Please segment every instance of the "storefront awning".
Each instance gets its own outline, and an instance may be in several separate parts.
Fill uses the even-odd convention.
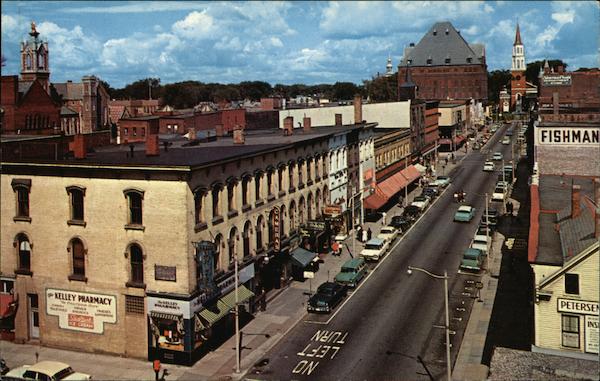
[[[166,313],[151,311],[150,314],[151,317],[154,318],[169,320],[174,320],[176,321],[184,315],[178,315]]]
[[[238,303],[243,303],[245,302],[254,296],[253,292],[241,284],[238,288]],[[232,308],[236,307],[235,306],[235,289],[220,299],[224,302],[224,303]]]
[[[402,175],[405,177],[407,182],[410,183],[419,178],[421,175],[417,169],[414,165],[411,165],[401,171]]]
[[[408,184],[401,172],[398,172],[381,182],[377,184],[379,189],[387,199],[391,198]]]
[[[418,170],[421,175],[425,173],[427,169],[426,167],[422,165],[417,163],[413,166]]]
[[[219,320],[228,314],[233,307],[226,305],[220,298],[215,305],[204,309],[199,312],[199,316],[207,322],[210,327]]]
[[[376,210],[382,207],[388,200],[389,199],[385,197],[377,191],[376,192],[364,199],[363,202],[364,208],[367,209]]]
[[[295,264],[300,267],[303,268],[309,265],[317,255],[316,253],[309,251],[299,247],[292,251],[291,256],[294,263]]]
[[[438,142],[439,145],[450,145],[452,144],[452,140],[447,138],[441,138],[443,139],[439,139]]]

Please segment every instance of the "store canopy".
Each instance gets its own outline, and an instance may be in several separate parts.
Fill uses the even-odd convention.
[[[439,139],[438,142],[439,145],[450,145],[452,144],[452,140],[447,138],[441,138],[443,139]]]
[[[245,302],[254,296],[253,292],[241,284],[238,288],[238,303],[243,303]],[[225,304],[233,308],[235,307],[235,289],[229,293],[220,299]]]
[[[423,174],[425,173],[427,169],[426,167],[418,163],[413,166],[419,171],[419,173]]]
[[[292,251],[291,256],[294,263],[300,267],[303,268],[309,265],[317,255],[316,253],[309,251],[299,247]]]
[[[151,311],[150,315],[151,315],[152,318],[155,318],[169,320],[177,320],[183,316],[184,315],[178,315],[166,313]]]
[[[363,200],[363,204],[365,209],[377,210],[378,209],[382,207],[388,200],[389,199],[384,196],[377,190],[375,192]]]
[[[210,327],[219,320],[226,316],[232,308],[226,304],[220,299],[219,299],[215,305],[204,309],[199,312],[199,316],[207,322]]]
[[[401,171],[402,175],[405,177],[407,182],[410,183],[419,178],[421,175],[417,169],[414,165],[411,165]]]
[[[378,187],[381,191],[386,199],[392,198],[395,194],[401,190],[408,184],[401,172],[398,172],[381,182],[377,184]]]

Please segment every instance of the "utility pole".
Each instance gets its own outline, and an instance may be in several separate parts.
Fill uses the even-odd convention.
[[[239,304],[238,283],[238,263],[237,256],[234,252],[234,270],[235,276],[234,274],[235,282],[235,330],[236,352],[236,368],[235,372],[240,374],[240,358],[241,352],[240,339],[239,316],[239,309],[238,302]]]

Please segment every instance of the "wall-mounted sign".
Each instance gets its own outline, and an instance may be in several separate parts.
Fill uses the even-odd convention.
[[[117,300],[115,296],[110,295],[78,292],[58,289],[46,289],[46,314],[59,317],[59,328],[101,334],[104,332],[104,323],[116,323],[116,306]]]
[[[336,216],[341,215],[342,211],[342,209],[341,205],[328,205],[323,207],[323,214],[330,216]]]
[[[599,303],[597,302],[585,301],[568,299],[558,298],[557,302],[558,304],[558,312],[564,312],[588,315],[592,315],[599,316]]]
[[[553,75],[551,76],[543,76],[542,81],[542,85],[545,86],[567,86],[571,85],[571,76],[569,75]]]
[[[155,280],[171,281],[175,282],[176,280],[176,267],[174,266],[167,266],[155,265]]]
[[[599,354],[599,333],[600,329],[598,316],[587,315],[585,318],[585,352]]]
[[[600,144],[600,128],[549,128],[539,127],[535,130],[537,138],[536,140],[538,144],[543,145],[596,145]]]
[[[191,318],[190,301],[162,298],[147,296],[146,299],[149,312],[159,312],[174,315],[183,315],[183,319],[187,319]]]
[[[273,246],[275,252],[279,252],[280,250],[280,211],[279,207],[274,207],[272,213],[272,223],[274,235],[274,239]]]
[[[306,223],[306,228],[310,230],[317,231],[324,231],[326,227],[325,221],[309,220]]]

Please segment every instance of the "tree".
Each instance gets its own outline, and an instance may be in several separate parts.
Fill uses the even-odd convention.
[[[257,101],[264,97],[271,95],[272,91],[272,87],[269,83],[260,81],[245,81],[238,84],[240,96],[245,99],[248,99]]]
[[[333,96],[332,98],[336,100],[349,100],[353,99],[354,95],[360,92],[359,87],[353,83],[349,82],[336,82],[332,87]]]
[[[374,78],[370,81],[364,81],[363,89],[365,89],[368,96],[372,101],[379,102],[386,102],[395,101],[398,99],[397,90],[397,73],[395,73],[389,77],[381,76]]]
[[[496,70],[488,73],[488,100],[491,102],[498,102],[499,98],[499,93],[505,85],[509,90],[510,86],[511,74],[509,70]]]

